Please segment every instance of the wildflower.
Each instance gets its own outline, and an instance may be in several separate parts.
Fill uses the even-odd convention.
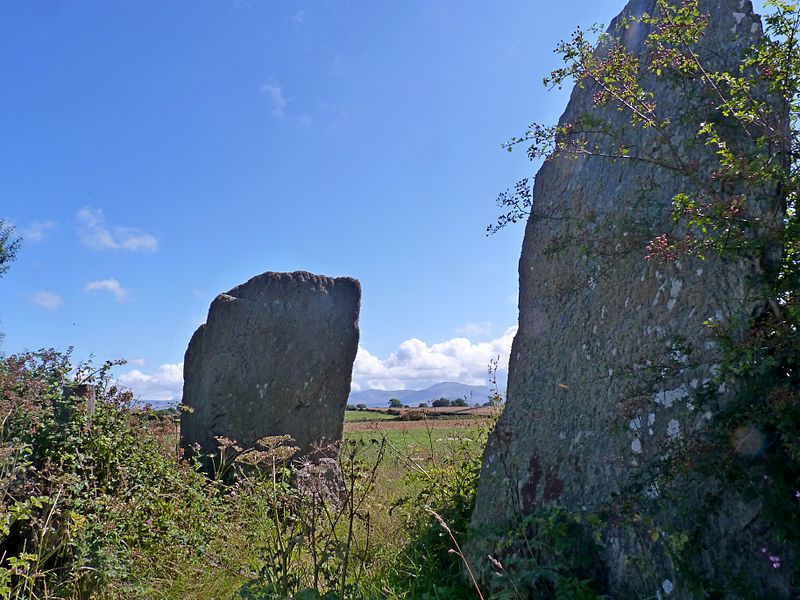
[[[227,437],[217,435],[219,436],[214,436],[215,440],[219,443],[219,449],[227,448],[235,446],[236,442]]]
[[[501,573],[504,569],[502,563],[491,555],[488,555],[488,558],[491,563],[495,566],[497,570],[496,573],[497,575],[501,575]]]
[[[768,560],[771,562],[773,569],[779,569],[781,566],[781,557],[776,554],[768,554],[768,548],[764,546],[765,547],[761,547],[761,553],[767,555]]]

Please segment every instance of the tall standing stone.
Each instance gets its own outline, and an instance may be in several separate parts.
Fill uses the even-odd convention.
[[[182,417],[181,428],[182,445],[186,450],[198,443],[204,453],[217,452],[216,435],[236,440],[242,448],[252,447],[258,439],[271,435],[290,434],[305,454],[315,445],[341,439],[344,415],[359,338],[360,283],[353,278],[332,278],[304,272],[284,273],[266,272],[216,297],[210,307],[207,320],[193,335],[185,355],[183,401],[192,410]]]
[[[507,404],[485,451],[472,524],[478,530],[513,522],[543,506],[558,505],[574,511],[599,509],[627,484],[631,472],[706,418],[693,409],[690,394],[711,377],[718,352],[704,324],[708,319],[736,323],[758,309],[751,282],[756,266],[750,260],[683,259],[667,264],[644,260],[644,241],[673,228],[670,217],[673,195],[692,191],[692,181],[647,162],[556,155],[545,162],[535,178],[533,210],[527,224],[520,262],[519,327],[510,356]],[[604,555],[596,558],[607,570],[609,588],[614,598],[682,595],[668,561],[649,556],[647,544],[605,532]],[[711,546],[719,553],[696,557],[698,569],[713,573],[719,567],[754,574],[778,598],[785,592],[780,574],[774,577],[766,560],[761,560],[754,536],[744,529],[754,513],[744,502],[732,507],[727,521],[710,525]],[[749,0],[700,0],[700,10],[711,18],[700,46],[717,68],[736,72],[745,50],[762,36],[761,24]],[[695,137],[701,121],[709,116],[708,101],[686,104],[685,90],[644,73],[643,87],[653,91],[661,116],[672,115],[681,153],[696,163],[695,176],[709,178],[712,167],[707,148]],[[589,113],[625,133],[628,149],[656,156],[662,149],[654,131],[631,127],[627,115],[612,105],[597,108],[593,101],[594,88],[589,84],[576,87],[560,123],[574,123]],[[656,0],[632,0],[609,28],[633,54],[645,58],[648,26],[637,20],[626,30],[621,21],[656,11]],[[477,540],[470,550],[473,567],[486,571],[488,546]],[[661,572],[642,574],[637,558],[653,558]]]

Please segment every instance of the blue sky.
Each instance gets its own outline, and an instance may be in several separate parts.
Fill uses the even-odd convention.
[[[167,0],[129,2],[33,0],[0,6],[0,65],[4,92],[0,97],[0,216],[11,221],[25,240],[17,261],[0,283],[0,330],[6,334],[1,351],[74,346],[76,358],[129,358],[118,374],[145,398],[180,397],[180,364],[191,333],[203,321],[212,297],[261,272],[300,270],[357,277],[362,282],[361,347],[354,380],[356,387],[420,387],[445,379],[481,383],[489,356],[507,354],[517,317],[517,264],[523,232],[522,224],[487,238],[484,231],[498,211],[493,202],[498,192],[535,171],[522,152],[506,154],[499,145],[533,121],[555,121],[566,103],[566,93],[546,93],[540,80],[558,61],[551,49],[576,26],[609,21],[625,4],[620,0],[564,0],[560,2],[443,0],[388,2],[347,1]]]

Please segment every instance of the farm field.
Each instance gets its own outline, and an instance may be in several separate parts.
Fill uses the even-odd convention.
[[[345,422],[373,421],[378,420],[390,420],[395,418],[394,416],[377,410],[347,410],[345,413]]]
[[[440,547],[416,540],[428,530],[414,524],[433,521],[423,507],[431,505],[441,511],[448,501],[451,482],[477,476],[473,466],[480,459],[492,419],[485,416],[462,413],[458,416],[445,414],[415,421],[401,421],[399,415],[386,414],[385,410],[349,411],[345,413],[344,441],[340,461],[346,474],[353,468],[360,472],[358,485],[364,495],[360,497],[362,514],[369,514],[368,526],[358,532],[359,544],[365,539],[371,539],[369,575],[364,574],[363,586],[371,578],[380,584],[379,596],[399,600],[412,597],[395,591],[395,587],[410,589],[412,594],[423,594],[436,585],[436,577],[426,571],[425,562],[429,552],[445,552],[450,577],[458,581],[458,561],[448,554],[449,540],[438,537],[438,526],[430,525]],[[190,597],[199,587],[210,586],[216,589],[238,590],[257,574],[251,572],[246,578],[241,573],[248,573],[247,557],[253,546],[252,534],[246,531],[265,527],[253,519],[263,518],[240,509],[238,503],[229,507],[235,516],[230,527],[224,549],[215,549],[213,554],[226,553],[229,557],[228,577],[212,583],[204,576],[197,582],[187,582],[188,591],[169,588],[162,597]],[[151,428],[165,449],[175,448],[177,432],[172,421],[162,420],[153,423]],[[458,593],[472,598],[470,588],[456,587]]]
[[[387,407],[368,408],[366,411],[346,411],[349,413],[358,413],[372,415],[377,414],[391,416],[398,416],[396,415],[390,415],[389,411],[400,411],[400,413],[412,412],[415,413],[421,412],[426,415],[436,418],[446,416],[459,416],[490,417],[499,410],[495,407],[488,406],[472,407],[448,406],[446,407],[411,407],[399,409],[394,409]]]
[[[462,413],[461,418],[425,418],[418,420],[402,420],[402,415],[386,415],[387,409],[373,409],[366,411],[346,411],[343,436],[346,442],[355,442],[363,447],[362,458],[369,462],[378,460],[377,475],[380,482],[378,486],[387,498],[406,495],[411,491],[408,486],[409,475],[429,467],[438,468],[445,464],[455,465],[480,458],[492,420],[486,416],[467,416]],[[379,452],[383,453],[379,459]]]
[[[485,442],[485,435],[498,409],[494,408],[448,408],[434,409],[402,409],[399,415],[389,415],[386,409],[372,409],[365,411],[349,411],[345,412],[344,439],[375,443],[385,438],[388,445],[396,453],[423,453],[430,457],[458,454],[463,458],[472,453],[480,453]],[[415,420],[407,420],[407,413],[417,413]]]

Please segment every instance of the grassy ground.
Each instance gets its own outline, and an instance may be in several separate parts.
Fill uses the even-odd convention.
[[[435,505],[434,490],[443,489],[436,481],[446,482],[459,467],[481,455],[488,421],[481,419],[398,421],[397,417],[374,411],[346,411],[344,441],[354,442],[359,463],[368,470],[374,467],[374,480],[360,514],[359,544],[364,539],[366,523],[369,530],[369,556],[366,560],[358,591],[348,598],[402,600],[425,598],[447,600],[476,597],[471,589],[462,590],[461,583],[445,584],[443,574],[429,567],[437,564],[430,553],[431,544],[424,542],[420,551],[418,539],[419,525],[431,517],[423,511],[423,505]],[[241,598],[236,592],[258,577],[265,567],[275,562],[274,532],[269,528],[268,506],[259,505],[258,494],[250,494],[255,497],[252,509],[231,497],[227,509],[230,513],[219,526],[221,532],[204,551],[206,557],[189,558],[178,552],[168,560],[175,566],[165,579],[158,581],[143,596],[159,599],[209,597]],[[164,432],[168,448],[175,433],[168,423]],[[445,538],[440,538],[436,533],[437,543],[449,544]],[[445,550],[446,560],[457,563]],[[354,446],[345,446],[346,455]]]
[[[458,455],[482,452],[481,427],[476,425],[441,428],[426,427],[424,423],[416,422],[405,428],[383,428],[379,426],[369,430],[346,431],[345,439],[359,441],[377,446],[384,438],[389,449],[386,456],[400,461],[420,458],[437,460]]]
[[[439,511],[456,532],[463,531],[488,420],[474,417],[451,420],[432,417],[412,422],[377,411],[348,411],[339,459],[344,486],[326,492],[327,475],[308,466],[302,480],[296,473],[287,441],[263,441],[258,448],[242,450],[233,441],[221,439],[217,454],[206,458],[215,475],[211,480],[187,462],[179,462],[179,423],[174,414],[128,411],[125,397],[111,391],[90,415],[76,399],[68,428],[53,415],[60,414],[47,403],[64,403],[57,379],[51,393],[35,369],[30,369],[32,385],[16,386],[34,396],[10,405],[18,397],[6,396],[9,430],[27,441],[21,451],[14,435],[0,441],[0,491],[13,500],[20,540],[10,556],[17,562],[0,564],[0,598],[33,599],[165,600],[205,598],[248,600],[328,600],[332,598],[351,600],[452,600],[475,596],[464,584],[449,541],[429,511]],[[17,479],[31,480],[39,495],[30,502],[12,499]],[[5,533],[6,548],[15,541]]]
[[[375,411],[357,411],[349,410],[345,412],[345,422],[375,421],[386,420],[391,420],[396,418],[395,416],[387,414],[383,412]]]

